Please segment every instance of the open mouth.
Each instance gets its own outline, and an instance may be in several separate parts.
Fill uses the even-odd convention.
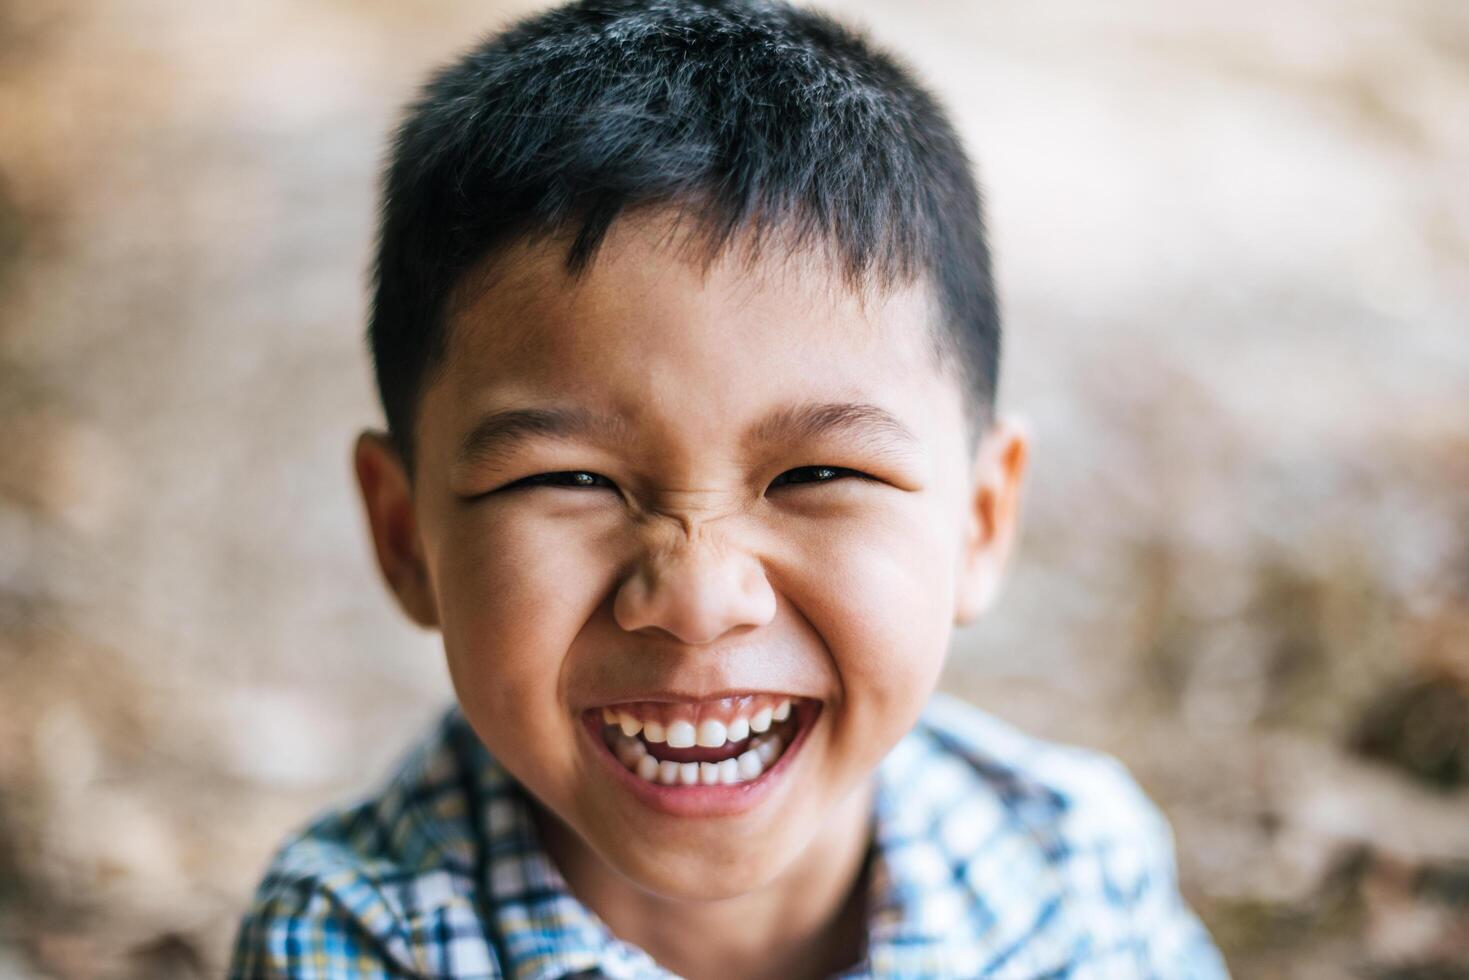
[[[782,696],[748,695],[694,703],[630,702],[609,705],[591,713],[601,739],[618,763],[645,783],[666,787],[696,787],[735,786],[754,783],[777,766],[796,744],[801,733],[819,709],[819,702]]]

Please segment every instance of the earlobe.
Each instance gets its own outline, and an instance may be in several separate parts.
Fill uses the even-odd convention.
[[[1027,424],[1017,417],[1007,416],[996,421],[977,449],[966,502],[964,533],[955,593],[954,624],[965,627],[976,620],[994,603],[1019,530],[1021,493],[1028,464],[1030,438]]]
[[[437,605],[424,555],[407,469],[386,433],[366,431],[359,435],[354,448],[354,466],[380,571],[405,613],[418,625],[428,628],[438,627]]]

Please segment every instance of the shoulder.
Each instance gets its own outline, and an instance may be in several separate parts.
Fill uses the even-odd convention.
[[[1030,735],[955,698],[940,694],[928,706],[903,750],[909,757],[897,766],[911,811],[921,815],[910,832],[926,834],[965,886],[971,906],[986,910],[978,919],[987,945],[1021,961],[1033,956],[1036,972],[1042,962],[1074,970],[1078,977],[1121,968],[1126,975],[1213,978],[1226,976],[1222,960],[1178,890],[1172,832],[1166,819],[1121,762],[1101,752],[1050,742]]]
[[[439,976],[495,978],[502,976],[478,909],[476,862],[480,859],[474,828],[472,782],[481,748],[453,709],[407,755],[377,791],[354,805],[324,813],[278,848],[238,929],[230,973],[233,978]]]
[[[1171,831],[1161,812],[1142,790],[1127,768],[1113,757],[1097,751],[1043,740],[1027,733],[952,696],[938,694],[926,709],[915,732],[926,741],[935,756],[947,756],[975,789],[982,789],[1061,861],[1081,849],[1132,850],[1172,849]]]

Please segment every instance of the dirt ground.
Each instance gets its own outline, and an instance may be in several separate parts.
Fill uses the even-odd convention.
[[[869,26],[931,78],[962,126],[986,188],[1007,328],[1001,404],[1030,420],[1036,440],[1020,557],[995,614],[958,635],[945,686],[1040,734],[1116,752],[1173,819],[1184,886],[1240,978],[1469,978],[1469,180],[1469,6],[1455,0],[1275,0],[1268,2],[865,0],[826,6]],[[72,978],[217,975],[240,912],[273,846],[321,805],[366,790],[450,695],[436,640],[406,626],[375,577],[347,462],[352,435],[379,420],[361,338],[376,175],[386,131],[425,71],[532,3],[251,2],[0,2],[0,976]]]

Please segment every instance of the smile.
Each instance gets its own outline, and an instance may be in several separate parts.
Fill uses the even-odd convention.
[[[695,702],[622,702],[585,712],[586,722],[604,756],[636,793],[655,806],[686,815],[740,810],[755,803],[795,751],[820,708],[820,701],[760,693]]]

